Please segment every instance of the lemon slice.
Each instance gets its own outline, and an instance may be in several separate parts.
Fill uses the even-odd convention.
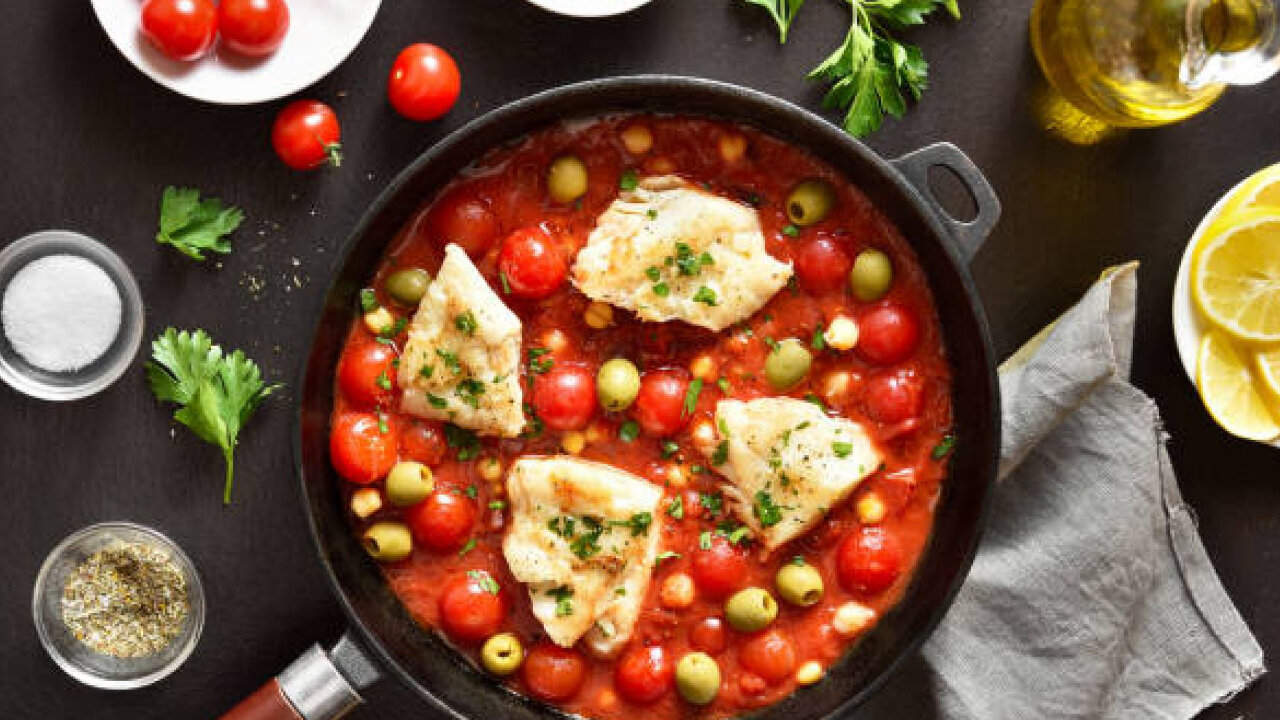
[[[1223,206],[1220,217],[1225,218],[1245,209],[1262,207],[1275,208],[1280,212],[1280,163],[1263,169],[1251,176],[1238,187]]]
[[[1198,310],[1209,320],[1241,340],[1264,343],[1280,342],[1280,211],[1269,212],[1259,209],[1249,209],[1230,217],[1230,224],[1215,228],[1202,239],[1195,252],[1191,274],[1192,298]]]
[[[1258,441],[1269,441],[1280,435],[1280,422],[1268,405],[1270,401],[1255,382],[1249,361],[1236,348],[1227,334],[1213,329],[1205,337],[1200,346],[1197,365],[1197,384],[1205,407],[1218,424],[1232,434],[1242,438]]]
[[[1254,367],[1263,384],[1270,393],[1273,411],[1280,414],[1280,348],[1272,348],[1255,353],[1254,360]]]

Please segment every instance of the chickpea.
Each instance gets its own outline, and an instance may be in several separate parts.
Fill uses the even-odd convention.
[[[685,573],[673,573],[664,580],[660,594],[661,601],[664,606],[674,609],[682,609],[690,607],[693,603],[695,598],[695,587],[691,576]]]
[[[820,395],[829,403],[834,404],[847,397],[852,388],[852,376],[848,371],[838,370],[825,374],[819,383]]]
[[[380,510],[383,504],[381,495],[376,488],[366,487],[354,491],[350,499],[350,509],[355,516],[361,519],[367,518]]]
[[[627,152],[633,155],[642,155],[648,153],[653,147],[654,139],[650,130],[644,125],[635,124],[628,127],[621,132],[621,140]]]
[[[697,378],[701,379],[705,382],[712,382],[716,379],[715,375],[716,369],[716,362],[708,355],[700,355],[690,363],[690,370],[692,375]]]
[[[876,617],[875,611],[851,600],[843,604],[836,610],[833,616],[832,625],[836,632],[844,636],[849,637],[856,635],[869,626]]]
[[[598,302],[591,302],[587,307],[584,313],[584,321],[590,327],[594,329],[603,329],[613,325],[613,309],[609,304]]]
[[[587,191],[589,181],[587,168],[581,159],[573,155],[563,155],[556,158],[548,168],[547,177],[547,187],[548,193],[554,202],[562,204],[569,204],[585,195]]]
[[[395,320],[391,313],[384,307],[379,307],[363,315],[363,321],[367,329],[371,332],[377,334],[381,333],[394,325]]]
[[[691,437],[694,445],[701,452],[708,454],[712,452],[718,443],[719,439],[718,433],[716,427],[710,420],[704,419],[699,419],[694,424],[691,430]]]
[[[673,488],[684,488],[688,483],[688,476],[681,465],[677,463],[672,463],[667,466],[665,473],[666,484]]]
[[[492,456],[487,456],[478,462],[478,471],[481,477],[490,482],[496,482],[501,479],[503,471],[503,465],[500,459]]]
[[[729,133],[720,136],[718,143],[718,148],[719,154],[723,162],[727,164],[734,164],[741,160],[745,155],[747,147],[747,141],[746,137],[738,133]]]
[[[833,319],[824,332],[825,344],[837,350],[846,351],[856,346],[859,338],[859,327],[855,321],[842,315]]]
[[[796,671],[795,676],[797,684],[805,686],[814,684],[821,680],[825,674],[825,670],[819,662],[815,661],[809,661],[802,664]]]
[[[569,431],[564,433],[561,440],[562,448],[567,452],[573,455],[577,455],[581,453],[586,445],[585,433],[578,431]]]
[[[558,329],[552,329],[543,334],[542,339],[542,345],[553,353],[557,353],[563,351],[567,346],[568,340],[565,334]]]
[[[653,174],[664,175],[673,173],[677,170],[674,161],[667,157],[655,157],[647,163],[647,170]]]
[[[870,525],[877,524],[883,521],[887,514],[887,508],[881,497],[870,491],[867,495],[857,501],[856,506],[856,512],[861,523]]]

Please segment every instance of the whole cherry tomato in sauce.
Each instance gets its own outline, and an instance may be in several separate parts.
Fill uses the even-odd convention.
[[[533,226],[516,230],[504,240],[498,259],[499,269],[505,279],[504,291],[507,286],[515,296],[533,299],[547,298],[564,284],[568,273],[568,264],[561,249],[542,227]]]
[[[430,231],[436,236],[431,240],[441,246],[453,243],[457,244],[473,257],[480,257],[492,246],[499,232],[499,221],[487,204],[460,191],[453,191],[445,195],[432,206],[426,217]]]
[[[406,118],[420,122],[434,120],[444,115],[454,106],[460,93],[461,79],[457,65],[449,54],[437,46],[424,43],[418,43],[406,47],[397,57],[393,65],[388,82],[388,98],[393,107]]]
[[[221,0],[218,9],[218,21],[222,42],[233,51],[251,57],[262,57],[274,53],[281,45],[288,31],[290,23],[290,13],[285,0]]]
[[[700,548],[693,553],[690,565],[690,573],[699,591],[710,598],[722,598],[737,590],[745,583],[748,567],[748,561],[745,553],[723,536],[714,534],[707,549]]]
[[[646,705],[657,701],[671,689],[674,681],[673,662],[661,646],[647,647],[633,647],[621,657],[615,669],[614,686],[625,699],[637,704]]]
[[[470,536],[477,517],[477,510],[474,502],[450,486],[437,489],[422,502],[410,508],[406,514],[406,520],[415,539],[427,547],[441,551],[450,551],[459,549]]]
[[[400,451],[405,459],[416,461],[428,466],[436,466],[442,462],[447,451],[447,444],[442,427],[438,422],[418,420],[402,428],[400,439]]]
[[[369,343],[362,345],[350,345],[343,354],[337,369],[339,385],[345,398],[356,406],[368,408],[387,404],[393,396],[397,372],[393,364],[397,358],[396,353],[391,347],[378,343]]]
[[[841,584],[850,590],[871,593],[880,593],[892,586],[901,572],[902,553],[897,541],[880,527],[864,527],[847,534],[839,545],[837,553],[837,570]]]
[[[694,625],[689,632],[689,642],[694,649],[702,651],[712,655],[717,655],[723,652],[727,647],[728,635],[724,620],[719,617],[712,616],[705,618]]]
[[[595,381],[595,373],[583,363],[567,362],[558,362],[545,374],[537,376],[533,383],[532,404],[536,415],[551,429],[564,431],[585,429],[595,412],[597,403]]]
[[[440,614],[445,631],[454,640],[464,642],[478,642],[496,634],[501,628],[507,613],[507,606],[505,594],[492,576],[484,570],[470,570],[463,574],[456,575],[447,580],[439,601]]]
[[[777,630],[768,630],[750,637],[739,647],[738,657],[743,667],[770,682],[776,683],[785,680],[791,676],[796,666],[797,656],[795,645],[790,637]]]
[[[800,285],[809,292],[822,293],[839,289],[846,283],[853,261],[847,251],[832,237],[825,235],[819,235],[806,241],[800,246],[795,258],[795,270]]]
[[[339,416],[333,421],[330,438],[330,459],[335,470],[348,481],[361,484],[371,483],[384,477],[396,463],[398,450],[397,435],[389,420],[371,413],[351,412]]]
[[[856,348],[859,355],[872,362],[883,365],[890,365],[907,359],[915,352],[921,341],[922,331],[915,312],[899,304],[887,303],[877,307],[866,313],[859,320],[859,339]]]
[[[690,382],[682,370],[666,369],[647,372],[643,374],[639,391],[631,411],[632,415],[643,430],[652,435],[663,437],[672,435],[684,428],[690,418],[684,411],[684,405]]]
[[[544,701],[559,702],[571,699],[580,691],[587,677],[588,667],[584,658],[574,650],[557,646],[549,643],[543,643],[533,647],[529,652],[522,666],[522,676],[525,685],[531,695]]]
[[[340,125],[333,109],[321,102],[311,100],[298,100],[281,109],[274,122],[272,132],[272,145],[280,159],[289,167],[298,170],[309,170],[327,163],[336,166],[341,163],[340,142]]]
[[[877,420],[886,423],[896,423],[918,417],[923,410],[925,401],[925,384],[923,376],[913,369],[898,369],[872,376],[863,387],[864,401],[868,413]]]
[[[181,61],[193,61],[205,55],[213,45],[218,33],[218,11],[212,0],[149,0],[142,6],[141,29],[144,36],[167,57]]]

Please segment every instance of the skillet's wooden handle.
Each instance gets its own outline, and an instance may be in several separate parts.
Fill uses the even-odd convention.
[[[269,681],[223,716],[220,720],[337,720],[360,704],[362,700],[356,689],[319,645],[313,645],[278,676]]]
[[[285,696],[278,679],[273,678],[222,716],[220,720],[303,720]]]

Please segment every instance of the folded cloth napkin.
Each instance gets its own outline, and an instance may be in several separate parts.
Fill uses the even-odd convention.
[[[1109,270],[1080,302],[1000,367],[1004,428],[998,485],[993,489],[986,532],[970,574],[942,623],[923,647],[854,717],[858,720],[905,719],[1016,720],[1190,718],[1212,703],[1224,702],[1265,672],[1262,651],[1223,589],[1198,536],[1193,515],[1182,500],[1164,444],[1166,439],[1155,402],[1128,383],[1135,321],[1136,263]]]

